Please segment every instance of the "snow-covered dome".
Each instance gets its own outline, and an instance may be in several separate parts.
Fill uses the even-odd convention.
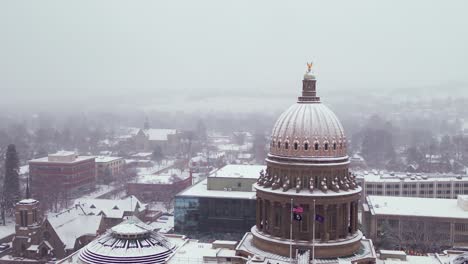
[[[79,256],[81,263],[92,264],[127,263],[165,263],[166,260],[173,252],[176,246],[171,243],[163,236],[156,232],[152,231],[150,227],[135,219],[131,219],[114,227],[111,230],[90,243],[80,251]]]
[[[347,155],[346,146],[346,139],[342,125],[336,115],[326,106],[320,102],[320,98],[316,96],[316,83],[315,76],[311,75],[310,70],[304,75],[302,96],[298,98],[298,102],[290,107],[280,115],[273,128],[270,147],[270,154],[280,156],[304,158],[312,158],[343,157]]]
[[[34,199],[24,199],[18,202],[18,203],[22,205],[25,205],[38,203],[38,201]]]

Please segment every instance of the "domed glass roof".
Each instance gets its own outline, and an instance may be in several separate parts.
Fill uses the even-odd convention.
[[[132,219],[116,226],[108,232],[90,243],[80,251],[79,259],[82,263],[95,264],[126,263],[165,263],[165,261],[175,249],[175,245],[169,242],[165,237],[154,231],[150,227],[139,221]]]

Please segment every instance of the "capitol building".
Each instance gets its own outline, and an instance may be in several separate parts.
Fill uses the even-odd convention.
[[[302,94],[295,103],[282,114],[275,123],[271,137],[270,150],[266,160],[267,166],[266,172],[261,174],[254,186],[257,192],[256,223],[239,244],[238,250],[249,256],[265,257],[275,264],[275,260],[302,259],[306,261],[313,259],[319,264],[323,258],[328,263],[334,263],[332,259],[345,259],[354,263],[373,263],[375,254],[371,240],[363,239],[363,235],[358,228],[358,208],[361,191],[361,187],[357,185],[355,178],[348,170],[350,161],[347,152],[347,139],[339,119],[328,107],[323,104],[317,94],[316,86],[317,80],[312,71],[312,64],[308,64],[308,69],[303,78]]]
[[[219,241],[230,249],[213,247],[212,260],[221,263],[345,263],[361,264],[375,263],[376,255],[371,240],[364,238],[358,227],[358,210],[361,188],[356,182],[356,178],[348,170],[350,161],[347,152],[347,139],[339,119],[318,97],[316,87],[317,80],[312,71],[312,64],[308,64],[308,69],[304,75],[302,92],[297,101],[280,116],[273,127],[269,152],[266,161],[266,170],[262,171],[253,186],[256,191],[256,207],[255,224],[239,243],[231,244]],[[66,263],[183,263],[174,261],[184,255],[189,263],[199,263],[190,260],[191,255],[204,254],[199,244],[196,250],[179,249],[196,242],[175,243],[137,223],[128,222],[113,229],[85,247],[73,256],[74,260]],[[206,260],[206,255],[201,263]]]

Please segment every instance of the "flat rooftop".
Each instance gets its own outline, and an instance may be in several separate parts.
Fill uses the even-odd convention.
[[[178,197],[192,197],[215,198],[221,198],[242,199],[256,199],[256,191],[235,191],[213,190],[207,190],[207,179],[205,179],[186,189],[180,193],[175,196]]]
[[[48,158],[50,157],[45,157],[29,160],[29,163],[57,163],[70,164],[79,162],[92,159],[95,159],[95,156],[76,156],[73,160],[69,161],[63,160],[54,160],[52,161]]]
[[[217,177],[222,178],[241,178],[258,179],[260,175],[260,171],[262,170],[266,171],[266,166],[264,165],[227,165],[217,170],[209,175],[208,177],[213,178]]]
[[[444,218],[457,218],[468,219],[468,211],[463,210],[458,204],[456,199],[444,199],[428,198],[406,197],[380,196],[367,196],[367,201],[369,208],[373,215],[385,215],[410,216]]]
[[[170,184],[184,180],[190,177],[190,171],[186,170],[182,172],[176,169],[169,169],[167,172],[155,174],[139,174],[131,181],[129,183],[152,184]]]
[[[96,156],[95,162],[98,163],[105,163],[114,161],[118,160],[123,159],[122,157],[118,157],[104,156],[98,156],[97,158]]]
[[[431,173],[411,173],[397,172],[393,173],[387,172],[377,171],[353,171],[353,174],[358,178],[364,179],[366,183],[370,183],[399,182],[409,182],[407,183],[416,182],[443,182],[458,181],[460,182],[464,181],[468,181],[468,175],[447,174]]]

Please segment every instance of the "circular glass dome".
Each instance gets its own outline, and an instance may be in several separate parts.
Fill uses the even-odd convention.
[[[143,223],[130,220],[112,228],[111,230],[90,243],[80,251],[79,256],[81,263],[92,264],[131,263],[165,263],[166,259],[173,253],[175,246],[171,243],[163,236],[156,232],[151,230],[151,228]]]

